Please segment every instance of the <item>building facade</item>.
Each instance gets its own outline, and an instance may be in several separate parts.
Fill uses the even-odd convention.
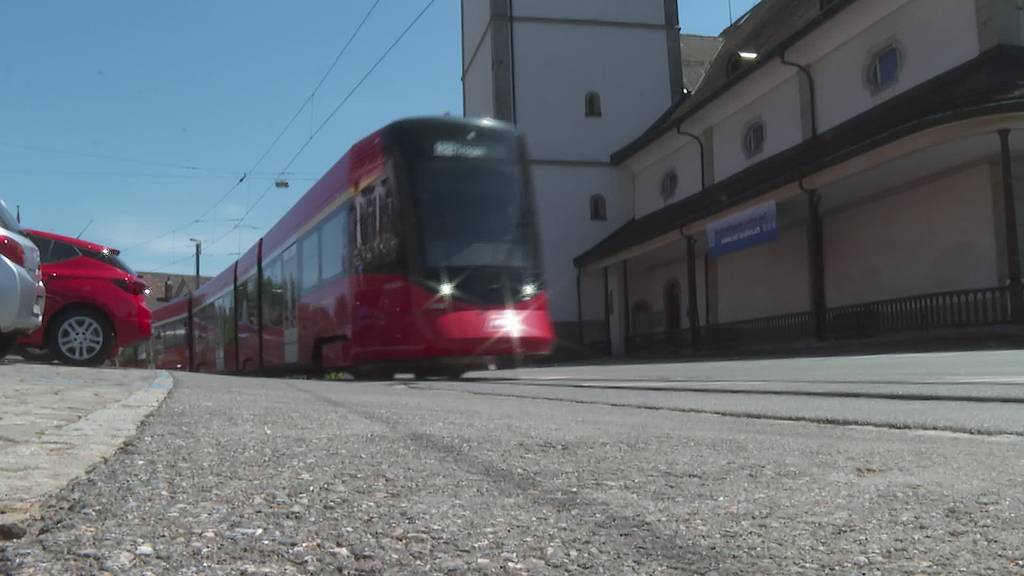
[[[569,33],[557,33],[541,42],[518,27],[537,24],[518,20],[519,1],[490,2],[513,10],[501,16],[511,56],[519,56],[519,43],[529,43],[533,63],[588,56],[611,58],[602,66],[577,66],[572,85],[513,62],[513,94],[531,94],[529,116],[511,117],[525,132],[535,159],[586,160],[594,178],[578,177],[571,166],[534,163],[540,218],[559,230],[544,236],[546,265],[564,337],[594,350],[688,349],[706,343],[870,335],[889,330],[995,324],[1021,320],[1020,267],[1024,165],[1021,130],[1024,126],[1024,3],[1020,0],[764,0],[724,31],[697,86],[685,91],[679,82],[688,42],[675,39],[679,60],[615,36],[575,40]],[[578,1],[559,2],[560,17],[576,22],[597,19],[598,5],[615,6],[618,21],[640,21],[644,3]],[[623,110],[603,106],[592,135],[580,141],[576,123],[588,121],[588,101],[574,96],[591,84],[624,100]],[[500,113],[496,64],[487,89],[466,74],[467,116]],[[608,219],[594,226],[588,198],[604,196]],[[624,61],[612,42],[622,42],[634,59],[654,58],[648,70]],[[489,3],[464,1],[464,39],[471,37],[467,8]],[[668,92],[660,103],[642,96],[663,85]],[[475,106],[485,92],[493,108]],[[665,17],[662,32],[677,24]],[[578,278],[578,291],[564,288]]]
[[[674,0],[599,0],[552,2],[545,0],[466,0],[462,1],[464,110],[466,116],[495,118],[516,123],[527,137],[537,201],[547,289],[552,296],[552,313],[561,341],[575,341],[577,332],[576,273],[572,259],[634,217],[630,194],[621,192],[632,185],[628,173],[610,162],[610,155],[650,126],[682,90],[678,19]],[[603,333],[603,322],[590,323],[595,336]]]

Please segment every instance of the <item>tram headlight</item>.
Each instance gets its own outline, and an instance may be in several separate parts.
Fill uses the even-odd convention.
[[[438,295],[445,297],[449,297],[453,295],[455,290],[454,284],[450,282],[442,282],[438,287]]]
[[[492,328],[507,335],[517,338],[523,335],[524,328],[522,318],[520,314],[514,310],[507,310],[502,313],[492,318],[491,323]]]
[[[530,298],[537,294],[538,290],[538,286],[534,283],[530,282],[523,285],[521,291],[521,295],[525,298]]]

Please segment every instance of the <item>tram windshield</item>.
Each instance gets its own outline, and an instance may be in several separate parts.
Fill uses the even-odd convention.
[[[417,207],[417,221],[421,236],[421,261],[426,268],[460,268],[479,267],[536,268],[535,225],[528,182],[523,166],[518,139],[510,134],[489,134],[471,130],[456,137],[445,135],[434,140],[431,146],[418,146],[420,151],[430,153],[417,155],[411,166],[412,191]]]

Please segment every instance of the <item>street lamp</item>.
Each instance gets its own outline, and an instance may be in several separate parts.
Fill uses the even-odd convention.
[[[200,287],[200,261],[202,241],[198,239],[193,238],[188,239],[195,244],[195,289],[197,292]]]

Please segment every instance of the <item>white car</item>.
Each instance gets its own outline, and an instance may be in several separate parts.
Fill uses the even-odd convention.
[[[20,225],[7,209],[5,204],[0,199],[0,359],[7,355],[14,347],[19,337],[35,330],[41,325],[45,298],[45,289],[41,280],[39,249],[32,241],[22,235]]]

